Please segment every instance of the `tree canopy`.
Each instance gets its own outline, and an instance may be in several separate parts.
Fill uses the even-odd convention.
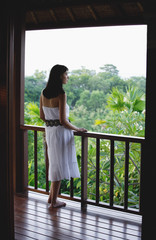
[[[116,122],[118,118],[117,115],[121,116],[128,111],[128,115],[133,112],[137,112],[141,114],[145,107],[145,79],[143,76],[139,77],[132,76],[132,78],[124,79],[119,76],[119,72],[116,66],[112,64],[106,64],[100,68],[100,72],[96,73],[96,71],[87,69],[83,66],[79,69],[69,72],[69,77],[68,84],[63,86],[65,91],[67,95],[67,101],[70,107],[70,120],[76,125],[87,128],[90,131],[99,131],[101,132],[109,130],[109,131],[117,133],[116,129],[111,130],[108,126],[111,121],[109,119],[113,118],[113,113],[116,118]],[[25,81],[25,119],[36,122],[37,118],[37,109],[36,104],[39,108],[39,101],[41,90],[46,86],[47,78],[47,72],[43,71],[39,72],[40,71],[36,70],[33,76],[26,76]],[[42,125],[42,120],[39,120],[39,125]],[[102,124],[107,119],[107,124]],[[35,117],[31,120],[32,115]],[[127,134],[135,134],[130,132]],[[34,113],[32,112],[34,107]],[[107,125],[107,129],[105,126]]]

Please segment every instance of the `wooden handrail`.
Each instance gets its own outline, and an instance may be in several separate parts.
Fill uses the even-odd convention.
[[[143,143],[145,139],[144,137],[132,136],[124,135],[110,134],[106,133],[92,132],[81,132],[73,131],[75,136],[83,136],[91,138],[105,139],[112,140],[121,141],[128,142],[126,141],[130,142]],[[20,128],[23,129],[39,131],[43,131],[44,132],[45,130],[45,126],[26,125],[26,124],[24,125],[20,125]]]

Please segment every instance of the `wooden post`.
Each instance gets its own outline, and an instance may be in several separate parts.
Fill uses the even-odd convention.
[[[22,193],[27,195],[27,185],[28,181],[27,170],[28,159],[25,157],[29,154],[25,151],[27,151],[27,146],[25,149],[24,147],[27,143],[25,142],[27,138],[26,133],[25,134],[21,128],[20,130],[20,125],[25,123],[24,122],[24,69],[25,41],[25,28],[24,24],[25,16],[24,11],[21,10],[16,12],[15,23],[15,41],[14,62],[14,77],[15,91],[14,95],[15,99],[15,107],[16,127],[15,125],[16,133],[16,153],[15,174],[15,189],[16,193]]]
[[[88,137],[82,136],[81,139],[82,139],[81,146],[81,157],[82,155],[81,164],[81,209],[84,211],[86,211],[87,207],[87,202],[86,204],[87,198],[87,173],[88,157]]]

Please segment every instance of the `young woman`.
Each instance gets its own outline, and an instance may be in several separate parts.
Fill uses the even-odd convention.
[[[80,132],[84,132],[88,131],[84,128],[79,128],[71,124],[68,119],[69,115],[69,107],[67,103],[67,97],[63,88],[62,84],[67,84],[68,80],[68,67],[61,65],[56,65],[52,67],[46,87],[42,90],[40,98],[40,117],[45,123],[45,131],[47,147],[49,163],[49,181],[51,181],[51,185],[48,203],[52,203],[50,207],[61,207],[66,205],[65,203],[57,200],[58,195],[61,182],[62,179],[78,178],[80,177],[76,156],[74,137],[72,129]]]

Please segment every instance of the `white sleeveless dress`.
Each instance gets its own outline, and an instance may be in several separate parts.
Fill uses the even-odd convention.
[[[60,125],[51,127],[51,126],[46,127],[48,126],[45,125],[45,134],[47,146],[47,150],[49,162],[49,181],[56,181],[64,179],[78,178],[80,177],[80,174],[77,161],[76,154],[74,138],[73,130],[68,129],[63,126]],[[59,108],[57,107],[54,108],[50,107],[42,106],[45,115],[45,119],[48,120],[53,119],[59,119]],[[67,103],[66,105],[66,116],[68,119],[69,115],[69,107]]]

